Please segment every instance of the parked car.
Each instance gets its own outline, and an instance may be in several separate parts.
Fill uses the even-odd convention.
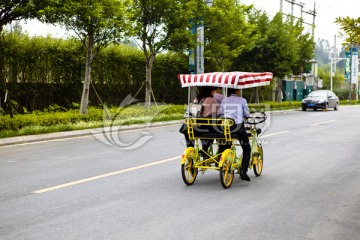
[[[327,110],[329,108],[333,108],[334,110],[338,110],[339,106],[339,99],[334,92],[333,92],[329,90],[317,90],[312,92],[307,96],[307,97],[302,100],[302,111],[306,111],[307,108],[311,108],[315,110],[319,109],[323,109]]]

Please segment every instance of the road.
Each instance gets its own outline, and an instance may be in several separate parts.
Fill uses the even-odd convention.
[[[237,175],[230,189],[222,189],[217,171],[209,171],[199,175],[194,185],[186,187],[181,178],[179,161],[184,149],[183,136],[178,133],[179,125],[167,126],[122,132],[107,141],[102,134],[41,142],[0,147],[0,240],[19,239],[77,239],[126,239],[246,239],[255,240],[304,239],[325,240],[336,239],[349,240],[360,239],[360,107],[341,107],[339,111],[293,111],[269,114],[268,126],[262,138],[265,156],[264,170],[259,178],[250,172],[251,183],[239,180]]]

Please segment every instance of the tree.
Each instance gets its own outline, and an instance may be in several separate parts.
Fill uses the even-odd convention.
[[[301,23],[302,22],[297,22],[297,23],[292,26],[294,27],[290,27],[291,36],[295,39],[295,43],[298,48],[297,47],[297,51],[296,55],[299,56],[292,67],[292,73],[296,75],[299,74],[304,73],[305,67],[305,65],[309,63],[309,61],[314,59],[315,55],[314,53],[315,51],[315,43],[313,38],[310,33],[303,33],[304,28],[303,27]]]
[[[91,78],[91,72],[93,60],[97,52],[103,47],[107,45],[111,42],[118,42],[123,38],[123,33],[127,27],[126,22],[126,12],[127,0],[67,0],[61,1],[53,0],[49,0],[48,5],[42,12],[44,21],[51,23],[58,23],[64,26],[69,30],[73,30],[86,47],[87,52],[86,57],[85,74],[83,86],[83,90],[80,107],[79,114],[88,114],[88,107]]]
[[[339,25],[340,25],[341,30],[346,34],[346,42],[350,44],[360,44],[360,17],[358,18],[343,17],[339,17],[334,21]]]
[[[3,51],[4,53],[3,34],[3,28],[8,24],[16,20],[25,19],[35,17],[35,14],[38,9],[38,5],[36,2],[29,0],[1,0],[0,5],[0,81],[2,85],[3,93],[3,97],[2,99],[6,100],[5,105],[9,110],[10,116],[12,119],[13,114],[9,92],[7,86],[5,77],[3,72],[4,68],[4,56]]]
[[[237,0],[216,0],[213,6],[206,11],[204,22],[205,22],[205,57],[208,59],[213,59],[216,63],[216,67],[218,71],[227,71],[231,66],[233,59],[237,57],[244,49],[253,47],[254,39],[252,35],[254,25],[250,24],[247,20],[247,16],[253,8],[253,5],[248,6],[240,4],[239,5]]]
[[[16,20],[20,20],[23,19],[33,17],[36,10],[36,6],[37,6],[33,1],[29,0],[2,0],[0,3],[0,32],[2,31],[4,26]]]
[[[205,7],[205,2],[201,0],[133,0],[131,8],[131,18],[133,25],[133,30],[131,34],[134,38],[140,41],[139,46],[143,52],[146,60],[145,101],[145,107],[149,107],[151,104],[151,98],[153,94],[152,85],[152,69],[154,60],[159,53],[166,50],[181,52],[188,48],[194,40],[189,30],[189,23],[190,19],[195,17],[194,10],[197,5],[200,14]]]
[[[313,53],[314,45],[312,39],[309,34],[303,34],[303,29],[300,23],[296,23],[290,18],[283,20],[282,14],[277,14],[271,21],[265,12],[257,10],[254,10],[248,15],[249,23],[255,26],[250,36],[256,41],[248,48],[244,49],[242,53],[238,55],[232,66],[232,70],[262,72],[266,71],[274,73],[274,77],[281,79],[289,74],[297,74],[303,71],[305,63],[313,58]],[[258,102],[257,88],[256,90],[256,100],[254,101]]]
[[[256,41],[253,47],[245,50],[238,57],[234,63],[233,68],[248,71],[268,71],[273,72],[274,76],[281,78],[302,68],[304,62],[312,59],[314,46],[312,39],[308,34],[302,34],[302,28],[299,24],[294,24],[292,20],[288,19],[284,22],[280,13],[278,14],[270,21],[266,13],[258,11],[248,18],[250,22],[254,22],[257,26],[254,30],[253,34],[257,36]]]

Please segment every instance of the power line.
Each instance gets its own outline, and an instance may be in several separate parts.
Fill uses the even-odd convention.
[[[315,18],[317,14],[316,10],[316,6],[314,2],[314,6],[313,10],[304,11],[303,9],[305,5],[305,3],[296,1],[297,0],[284,0],[287,2],[291,4],[291,18],[295,18],[300,20],[301,22],[301,24],[307,24],[312,26],[312,35],[314,38],[315,24]],[[303,13],[310,15],[314,18],[313,19],[312,23],[308,23],[303,21]],[[294,16],[294,6],[300,7],[301,9],[300,14],[301,12],[301,16],[299,17]],[[280,12],[284,15],[289,16],[288,14],[284,14],[283,11],[283,0],[280,0]]]
[[[320,8],[325,8],[331,11],[335,15],[339,14],[339,10],[341,12],[346,12],[346,14],[350,14],[356,16],[358,16],[358,11],[355,10],[358,9],[349,7],[355,4],[348,3],[346,0],[342,0],[341,4],[338,0],[330,1],[332,0],[317,0],[317,3],[320,3]],[[338,5],[340,4],[340,6]]]

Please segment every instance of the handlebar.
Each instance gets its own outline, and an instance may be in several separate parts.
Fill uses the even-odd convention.
[[[246,119],[246,123],[249,124],[254,125],[265,122],[267,118],[266,114],[263,112],[254,112],[250,113]]]

